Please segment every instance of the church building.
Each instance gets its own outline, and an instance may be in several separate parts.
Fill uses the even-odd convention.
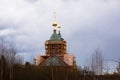
[[[52,25],[54,27],[53,32],[50,38],[48,39],[50,40],[45,41],[45,55],[38,55],[36,59],[35,60],[35,65],[38,66],[66,66],[75,67],[76,65],[76,63],[74,55],[67,53],[67,51],[66,46],[67,46],[66,42],[62,36],[60,32],[60,25],[59,27],[57,23],[55,19]]]

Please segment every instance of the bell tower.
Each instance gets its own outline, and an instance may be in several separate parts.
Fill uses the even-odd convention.
[[[46,55],[51,56],[49,55],[54,55],[61,56],[65,54],[66,54],[66,41],[62,40],[64,41],[59,41],[47,40],[45,43],[45,45]]]

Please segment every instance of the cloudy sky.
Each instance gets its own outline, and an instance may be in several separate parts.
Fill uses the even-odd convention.
[[[89,64],[90,57],[92,53],[94,53],[95,49],[99,48],[102,53],[103,54],[105,59],[113,59],[118,60],[120,56],[120,0],[0,0],[0,36],[4,37],[7,41],[8,42],[14,42],[16,46],[17,50],[17,54],[23,56],[25,61],[30,61],[38,55],[40,54],[44,54],[44,42],[49,39],[52,33],[53,27],[51,26],[53,21],[53,14],[54,10],[56,13],[58,25],[59,24],[62,26],[61,31],[62,36],[67,42],[67,47],[68,53],[71,53],[75,55],[77,62],[78,65],[84,65]]]

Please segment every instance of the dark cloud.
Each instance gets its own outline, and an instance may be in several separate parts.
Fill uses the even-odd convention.
[[[6,29],[6,27],[2,26],[0,26],[0,30]]]
[[[0,30],[2,30],[8,28],[10,27],[8,25],[7,27],[5,23],[1,23],[1,20],[0,23]]]

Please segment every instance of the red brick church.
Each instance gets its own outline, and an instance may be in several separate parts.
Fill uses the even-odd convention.
[[[52,66],[50,65],[55,66],[66,66],[75,67],[76,65],[76,63],[74,55],[67,53],[66,46],[67,46],[66,42],[62,36],[60,32],[60,26],[58,26],[56,21],[55,19],[52,25],[54,28],[53,32],[49,40],[45,41],[45,55],[38,55],[36,59],[35,60],[35,65],[40,66]]]

